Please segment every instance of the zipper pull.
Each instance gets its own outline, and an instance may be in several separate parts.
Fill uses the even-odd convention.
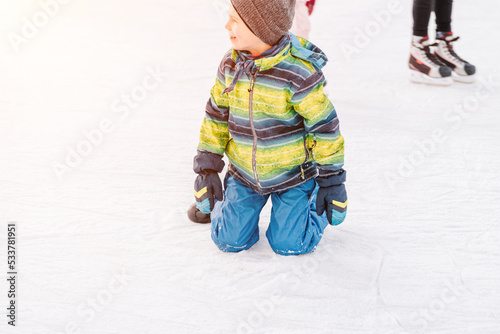
[[[315,147],[317,143],[316,138],[316,134],[314,134],[313,139],[313,143],[309,151],[310,151],[310,152],[312,159],[314,159],[314,155],[313,150]]]
[[[251,78],[250,89],[249,87],[248,92],[251,92],[253,89],[256,77],[258,70],[259,69],[255,66],[251,69],[250,74]]]
[[[251,78],[250,89],[249,87],[248,92],[252,92],[254,86],[255,80],[255,76],[257,75],[251,74]]]
[[[304,181],[305,178],[305,175],[302,165],[300,165],[301,173],[301,177]]]

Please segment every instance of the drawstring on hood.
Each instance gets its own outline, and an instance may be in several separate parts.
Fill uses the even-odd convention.
[[[223,91],[222,95],[231,92],[234,88],[237,82],[243,73],[253,74],[259,69],[255,64],[255,60],[263,58],[270,56],[274,56],[280,52],[290,41],[290,35],[285,35],[277,44],[268,50],[259,55],[253,56],[249,52],[245,51],[237,51],[238,55],[236,60],[235,73],[233,80],[229,86]]]

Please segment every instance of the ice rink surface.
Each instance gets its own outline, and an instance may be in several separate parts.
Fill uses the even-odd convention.
[[[328,227],[315,253],[297,257],[283,257],[273,253],[264,235],[269,217],[269,206],[261,216],[261,240],[251,250],[236,254],[221,253],[211,242],[209,226],[191,224],[184,213],[193,200],[193,161],[205,105],[220,60],[230,44],[224,28],[226,2],[215,0],[163,1],[158,0],[28,1],[0,0],[0,289],[0,333],[52,334],[241,333],[500,333],[500,92],[498,0],[454,1],[453,29],[461,38],[456,44],[457,52],[479,68],[476,83],[437,87],[412,84],[408,79],[408,62],[412,20],[410,0],[318,1],[312,20],[311,41],[324,50],[331,60],[325,69],[329,95],[337,110],[346,142],[347,187],[350,205],[346,221],[338,227]],[[7,222],[17,222],[17,248],[16,327],[8,326]]]

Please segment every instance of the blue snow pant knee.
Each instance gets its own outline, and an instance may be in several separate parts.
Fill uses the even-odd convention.
[[[237,252],[248,249],[254,245],[259,239],[259,216],[269,197],[271,197],[272,203],[271,219],[266,236],[274,252],[281,255],[296,255],[308,253],[314,251],[322,236],[324,230],[328,224],[326,214],[319,216],[316,212],[316,196],[318,188],[313,179],[303,184],[287,190],[264,195],[259,194],[230,175],[227,182],[223,201],[217,202],[211,214],[211,235],[214,242],[222,251],[231,252]]]

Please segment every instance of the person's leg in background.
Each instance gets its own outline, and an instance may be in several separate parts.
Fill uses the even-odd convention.
[[[413,35],[410,50],[409,69],[410,67],[410,80],[416,83],[422,83],[436,85],[450,85],[454,82],[451,78],[452,73],[452,69],[446,66],[439,61],[431,50],[432,45],[429,40],[428,33],[428,26],[433,5],[433,0],[414,0],[413,5]]]
[[[309,40],[309,35],[311,27],[309,16],[309,10],[306,4],[306,0],[297,0],[295,7],[295,15],[292,27],[290,31],[297,36],[302,37]]]
[[[413,5],[413,35],[423,37],[428,36],[428,26],[432,9],[432,0],[414,0]]]
[[[435,0],[435,14],[436,18],[437,32],[451,32],[451,23],[452,19],[451,17],[453,4],[453,0]]]
[[[475,81],[475,77],[476,67],[459,56],[454,49],[454,42],[458,40],[458,37],[454,36],[451,28],[453,0],[436,0],[435,9],[437,30],[436,33],[436,44],[435,53],[439,61],[454,71],[453,80],[465,83],[471,83]]]

